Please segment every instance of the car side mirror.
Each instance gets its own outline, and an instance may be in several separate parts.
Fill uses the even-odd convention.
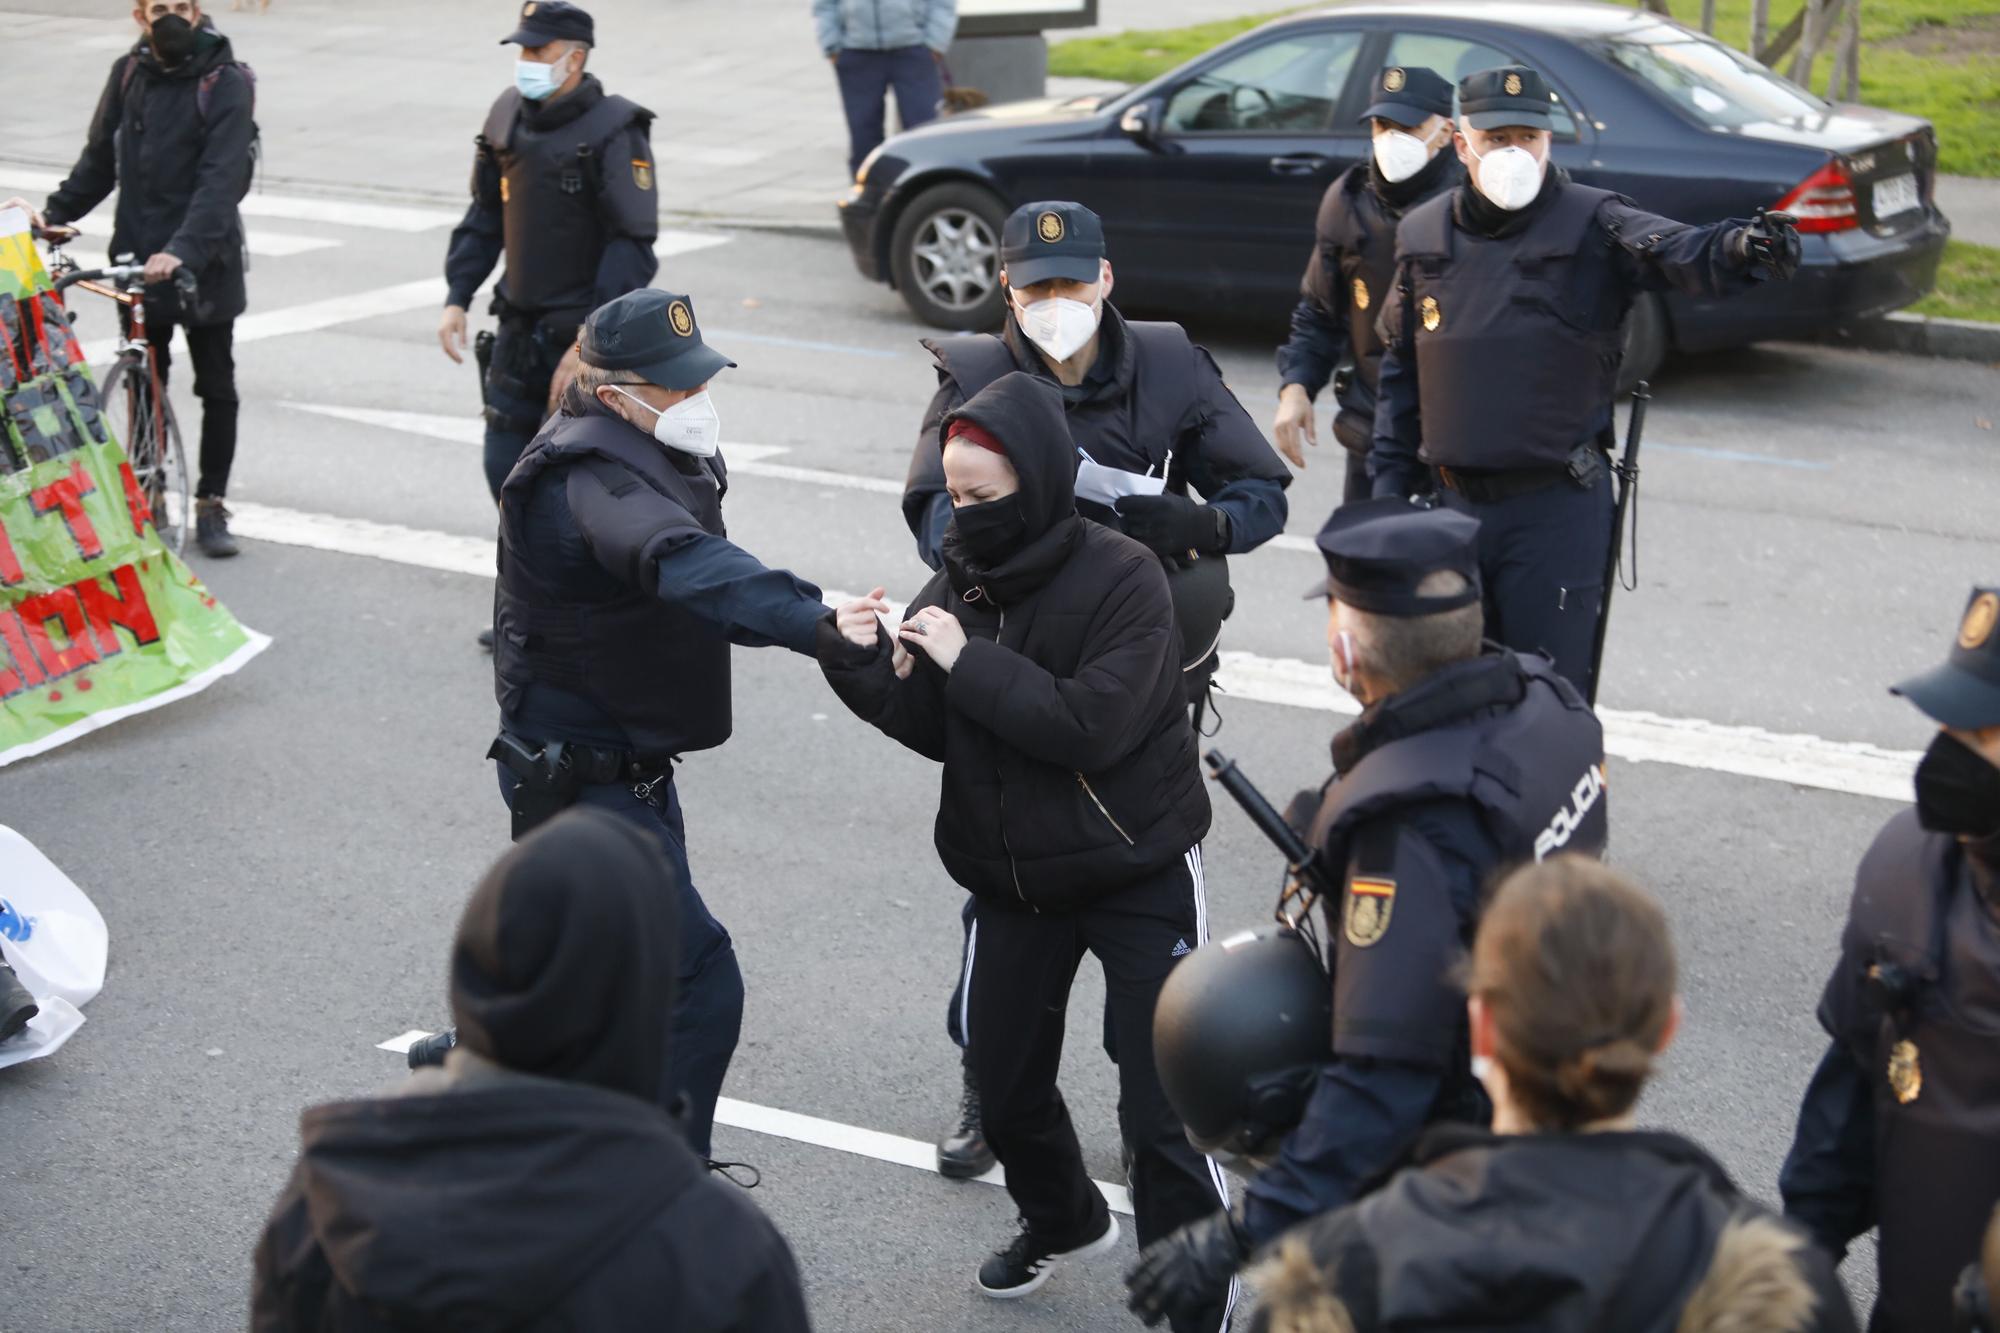
[[[1136,103],[1124,111],[1119,122],[1119,127],[1122,132],[1137,142],[1150,146],[1157,142],[1160,130],[1162,108],[1160,102],[1148,100]]]

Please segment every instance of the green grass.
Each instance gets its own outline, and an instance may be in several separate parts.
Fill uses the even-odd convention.
[[[1910,308],[1912,313],[2000,323],[2000,248],[1957,241],[1949,241],[1938,274],[1936,290],[1923,301]]]
[[[1862,0],[1861,102],[1925,117],[1936,125],[1940,143],[1940,170],[1954,174],[2000,177],[2000,0]],[[1132,83],[1144,82],[1287,10],[1259,16],[1164,30],[1137,31],[1059,43],[1050,50],[1051,74],[1108,79]],[[1747,45],[1749,0],[1717,0],[1716,36],[1739,47]],[[1701,0],[1669,0],[1674,16],[1692,25],[1699,22]],[[1801,0],[1771,0],[1771,22],[1774,32],[1790,19]],[[1812,82],[1815,91],[1825,92],[1830,55],[1817,61]]]

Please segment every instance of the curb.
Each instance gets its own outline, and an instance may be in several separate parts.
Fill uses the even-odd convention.
[[[2000,324],[1979,321],[1926,316],[1897,312],[1878,320],[1835,331],[1822,341],[1869,350],[1942,358],[2000,362]]]

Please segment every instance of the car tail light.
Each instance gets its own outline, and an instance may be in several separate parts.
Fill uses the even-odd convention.
[[[1797,219],[1797,230],[1803,233],[1826,233],[1854,228],[1859,225],[1853,181],[1839,161],[1829,160],[1773,205],[1774,211],[1790,213]]]

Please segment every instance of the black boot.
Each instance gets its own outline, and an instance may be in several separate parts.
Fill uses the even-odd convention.
[[[447,1054],[457,1045],[458,1035],[455,1028],[448,1028],[444,1031],[420,1039],[411,1045],[407,1053],[408,1067],[413,1070],[429,1066],[443,1066]]]
[[[957,1130],[939,1143],[937,1150],[938,1171],[947,1178],[968,1179],[982,1175],[995,1165],[996,1159],[983,1134],[980,1099],[969,1064],[963,1065],[963,1085],[959,1124]]]
[[[0,1042],[17,1035],[40,1010],[36,1001],[9,966],[0,961]]]
[[[196,541],[203,554],[212,558],[226,558],[239,554],[239,547],[228,528],[229,511],[225,508],[222,499],[215,497],[204,497],[196,501]]]

